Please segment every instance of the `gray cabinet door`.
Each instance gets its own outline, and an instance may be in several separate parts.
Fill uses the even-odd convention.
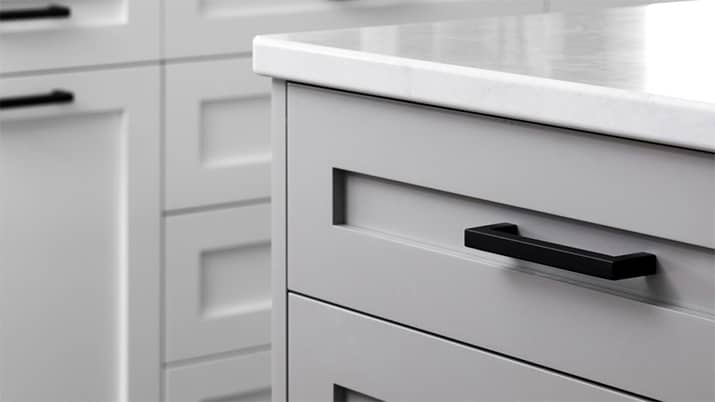
[[[290,295],[289,299],[288,380],[290,401],[322,402],[335,401],[367,402],[372,401],[439,401],[443,402],[462,401],[570,401],[635,401],[640,399],[503,357],[362,315],[296,295]]]
[[[0,79],[2,97],[47,93],[57,87],[73,93],[74,102],[34,107],[0,110],[0,401],[47,402],[154,401],[159,397],[160,245],[160,184],[159,69],[154,67],[63,73]]]

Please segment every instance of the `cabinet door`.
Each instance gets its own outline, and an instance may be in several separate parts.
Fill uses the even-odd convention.
[[[0,399],[4,401],[46,401],[88,402],[125,400],[146,401],[158,399],[159,357],[159,302],[159,127],[158,70],[149,67],[111,71],[61,74],[0,80],[3,101],[18,100],[17,96],[38,95],[31,106],[0,109]],[[51,96],[48,91],[59,88],[75,95],[71,103],[67,96]]]
[[[160,24],[159,0],[63,0],[52,6],[46,5],[54,2],[41,2],[25,0],[5,0],[0,3],[0,11],[4,14],[0,29],[0,73],[40,70],[156,59],[160,56],[159,28]],[[24,12],[24,18],[16,18],[19,10]]]
[[[469,401],[569,401],[636,401],[641,399],[503,357],[325,304],[298,295],[289,295],[288,364],[289,400],[319,402],[426,401],[456,402]]]
[[[172,210],[211,204],[221,204],[269,197],[270,143],[270,109],[269,80],[252,73],[250,57],[230,60],[203,62],[170,65],[166,67],[166,209]]]
[[[168,361],[173,361],[236,350],[264,346],[270,343],[270,238],[269,205],[265,203],[243,207],[168,217],[166,224],[166,357]]]
[[[257,353],[208,361],[196,364],[168,368],[166,375],[166,386],[165,401],[170,402],[271,402],[270,351],[264,351]]]
[[[166,2],[165,25],[165,57],[169,58],[226,53],[250,53],[252,38],[258,34],[326,29],[352,26],[393,24],[397,23],[475,17],[489,15],[501,15],[541,12],[543,7],[541,0],[373,0],[368,1],[360,0],[337,1],[325,0],[172,0]]]

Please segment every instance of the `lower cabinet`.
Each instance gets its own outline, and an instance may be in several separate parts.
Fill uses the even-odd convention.
[[[166,373],[165,401],[170,402],[270,402],[271,398],[270,371],[270,352],[267,351],[248,355],[214,360],[189,366],[169,368]]]
[[[484,351],[319,302],[298,295],[289,295],[288,351],[289,396],[291,401],[301,402],[448,401],[567,401],[642,401],[634,397]]]
[[[165,226],[166,336],[166,361],[175,361],[237,350],[268,346],[270,342],[270,206],[266,203],[247,206],[167,217]]]
[[[232,59],[170,64],[166,66],[166,125],[165,209],[172,210],[269,198],[269,173],[271,158],[269,135],[270,117],[270,81],[266,78],[252,73],[250,57]]]
[[[0,400],[11,402],[48,402],[150,401],[159,399],[159,374],[160,204],[159,70],[156,66],[89,72],[52,74],[0,79],[2,103],[0,110]]]

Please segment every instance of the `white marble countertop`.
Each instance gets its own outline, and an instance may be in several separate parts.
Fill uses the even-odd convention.
[[[637,7],[522,16],[496,17],[446,22],[263,36],[254,39],[254,69],[257,73],[278,78],[435,105],[514,118],[707,151],[715,153],[715,0],[702,0]]]

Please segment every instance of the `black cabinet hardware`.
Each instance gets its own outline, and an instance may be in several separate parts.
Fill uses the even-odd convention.
[[[617,280],[645,276],[654,274],[656,270],[656,256],[652,254],[641,252],[617,256],[612,256],[520,236],[517,225],[509,223],[501,223],[465,229],[464,240],[466,247],[533,262],[583,274],[611,280]]]
[[[69,18],[71,15],[71,11],[69,7],[53,4],[44,7],[0,10],[0,21],[7,21],[28,20],[37,19],[60,18]]]
[[[24,107],[40,106],[45,105],[71,103],[74,99],[73,93],[63,90],[56,89],[49,93],[43,94],[24,95],[22,96],[0,98],[0,109],[4,109]]]

